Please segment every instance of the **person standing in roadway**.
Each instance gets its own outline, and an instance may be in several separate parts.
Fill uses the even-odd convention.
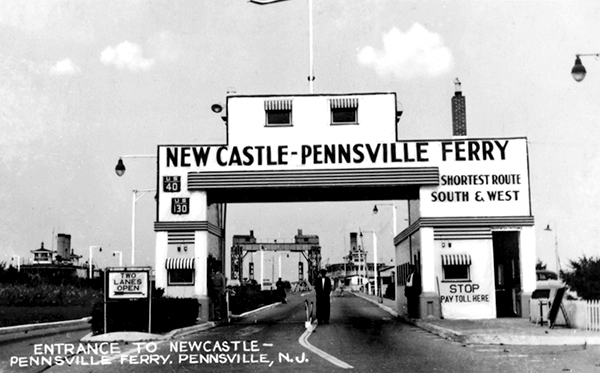
[[[327,269],[320,269],[321,276],[317,279],[315,284],[316,298],[316,311],[317,319],[319,324],[328,324],[330,316],[330,294],[332,290],[332,286],[331,281],[329,277],[327,277]]]

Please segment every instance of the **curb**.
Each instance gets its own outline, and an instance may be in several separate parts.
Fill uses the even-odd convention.
[[[205,323],[173,330],[164,335],[140,332],[115,332],[97,335],[93,335],[90,333],[79,340],[82,342],[133,342],[156,341],[164,341],[184,336],[216,327],[218,323],[212,322],[207,322]]]
[[[116,332],[97,335],[88,334],[79,341],[83,342],[132,342],[155,341],[164,341],[182,337],[198,332],[214,328],[220,324],[219,322],[209,321],[209,322],[173,330],[164,335],[160,334],[156,334],[139,332]],[[231,315],[231,319],[240,319],[249,315],[268,309],[275,307],[282,302],[277,302],[257,309],[246,312],[240,315]]]
[[[353,294],[376,305],[393,316],[396,317],[400,317],[398,313],[394,310],[391,308],[387,306],[360,293],[357,293],[353,292],[350,294]]]
[[[450,329],[431,324],[424,321],[407,319],[406,321],[422,329],[449,340],[467,345],[469,344],[502,345],[557,346],[563,346],[568,345],[573,346],[600,345],[600,336],[541,336],[497,334],[466,334]]]
[[[46,335],[59,334],[59,333],[90,329],[90,323],[91,317],[87,317],[81,319],[43,323],[12,326],[0,328],[0,343],[11,341],[33,338]]]
[[[86,325],[87,327],[92,317],[85,317],[85,318],[73,320],[52,322],[31,324],[20,325],[4,327],[0,327],[0,335],[10,334],[38,330],[53,329],[57,327],[76,327]]]
[[[466,345],[471,344],[506,345],[539,345],[554,346],[569,345],[573,346],[578,345],[582,346],[587,345],[600,345],[600,336],[543,336],[517,335],[512,335],[472,334],[467,334],[454,330],[435,325],[422,320],[411,319],[404,316],[400,316],[396,311],[360,293],[351,293],[372,303],[377,305],[384,310],[407,323],[446,339]]]

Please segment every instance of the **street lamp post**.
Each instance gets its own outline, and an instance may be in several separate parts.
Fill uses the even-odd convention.
[[[132,243],[131,248],[132,252],[131,257],[131,265],[134,266],[135,264],[135,216],[136,204],[137,200],[141,198],[146,192],[152,192],[157,190],[155,189],[133,189],[132,194],[132,239],[131,237]],[[126,168],[123,162],[123,158],[157,158],[157,155],[121,155],[119,159],[115,168],[115,173],[120,177],[124,175]],[[140,197],[137,197],[137,193],[141,193]]]
[[[556,223],[553,230],[549,224],[547,224],[547,227],[543,230],[550,232],[554,231],[555,241],[555,253],[556,265],[557,271],[559,275],[562,270],[558,249],[557,227]]]
[[[313,10],[312,0],[307,0],[308,4],[308,10],[309,32],[309,74],[308,78],[309,86],[309,91],[311,94],[314,93],[314,88],[313,84],[315,79],[314,74],[314,70],[313,66],[314,64],[313,41]],[[266,5],[284,1],[288,0],[249,0],[249,2],[260,5]]]
[[[375,231],[365,231],[365,233],[372,233],[373,237],[374,262],[374,291],[376,296],[378,296],[379,295],[378,290],[378,279],[377,262],[378,264],[377,257],[378,253],[377,248],[377,236]],[[360,234],[362,237],[362,232]],[[367,265],[366,262],[365,265]]]
[[[93,269],[92,265],[93,257],[93,250],[94,248],[98,248],[100,253],[102,250],[103,249],[99,246],[90,246],[89,249],[89,279],[93,279]]]
[[[591,56],[600,57],[600,53],[593,53],[589,54],[576,54],[576,59],[573,67],[571,73],[575,81],[580,82],[585,78],[586,74],[586,70],[581,61],[580,57],[585,56]]]
[[[118,255],[119,257],[119,267],[122,267],[123,266],[122,261],[122,251],[114,251],[112,252],[113,256],[114,256]]]
[[[135,266],[135,237],[136,205],[136,201],[142,198],[145,193],[150,192],[155,192],[157,189],[132,189],[132,226],[131,231],[132,229],[131,242],[131,266]],[[136,194],[141,193],[139,197]]]

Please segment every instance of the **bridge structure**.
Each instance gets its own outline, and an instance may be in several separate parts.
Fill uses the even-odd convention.
[[[303,256],[307,263],[307,280],[311,285],[318,276],[318,272],[321,266],[321,248],[319,244],[319,237],[315,235],[304,235],[300,229],[292,242],[262,241],[257,240],[252,229],[249,235],[234,235],[231,250],[231,279],[236,280],[242,280],[244,277],[244,259],[250,253],[260,253],[260,283],[263,287],[264,273],[264,252],[298,252]],[[301,260],[298,264],[298,281],[305,281],[303,263]],[[254,262],[249,263],[249,272],[248,277],[254,280]],[[281,268],[281,261],[278,266]]]

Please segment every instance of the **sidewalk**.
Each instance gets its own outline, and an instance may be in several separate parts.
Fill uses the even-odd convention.
[[[377,305],[391,314],[398,317],[411,324],[445,338],[466,344],[526,345],[600,345],[600,332],[587,331],[557,326],[551,330],[547,325],[542,326],[534,324],[526,318],[507,318],[472,320],[453,320],[441,319],[419,320],[409,319],[397,313],[395,301],[384,298],[382,303],[378,302],[377,297],[356,292],[354,294]]]

